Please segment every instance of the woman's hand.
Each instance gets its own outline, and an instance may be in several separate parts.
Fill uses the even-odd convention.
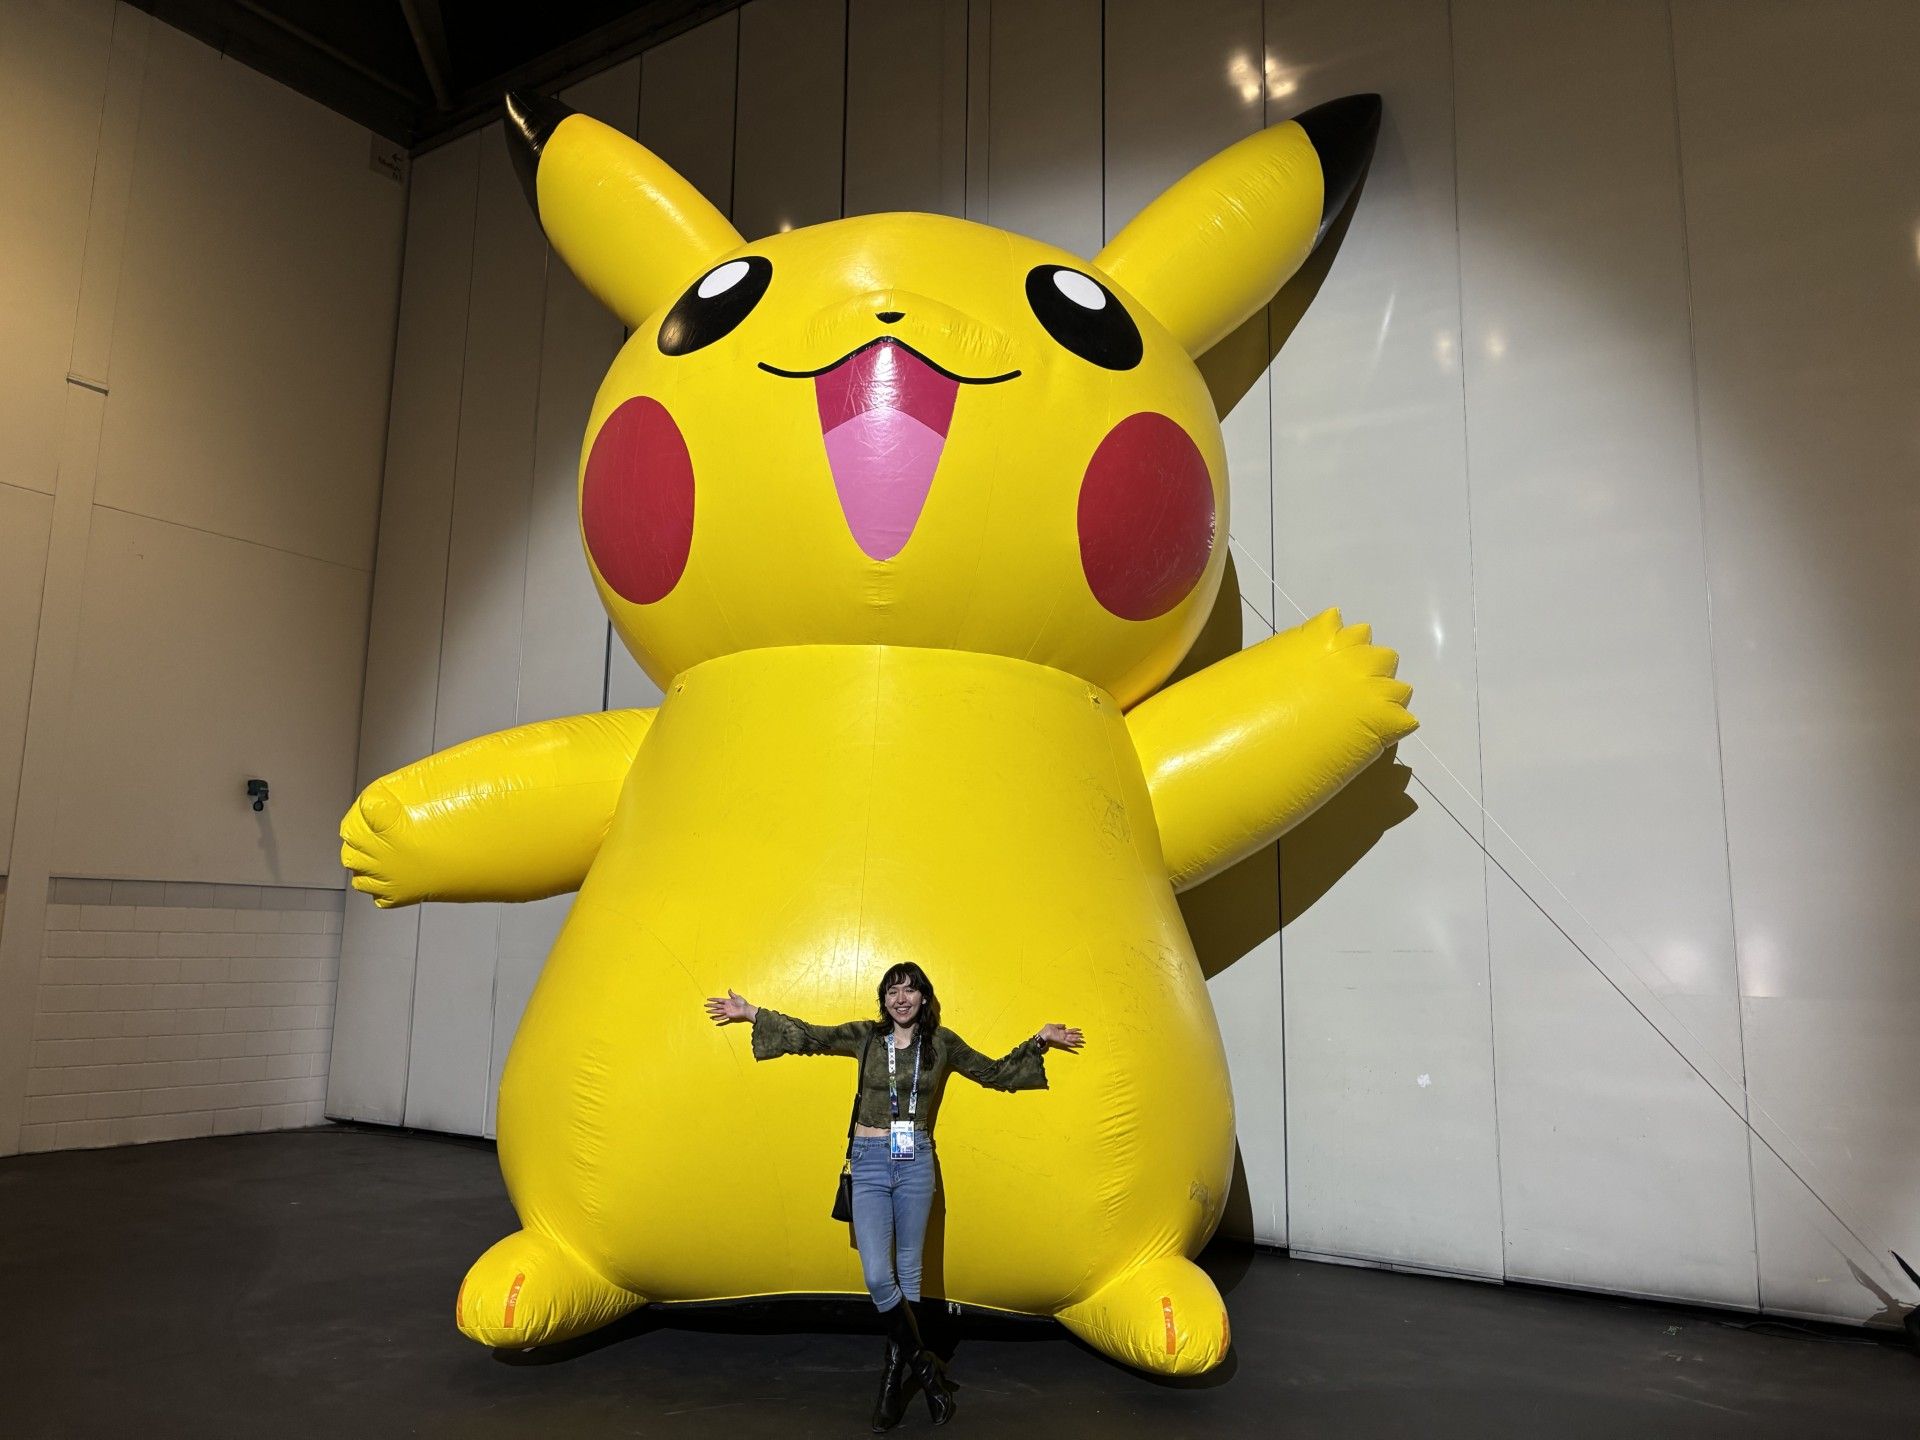
[[[740,1021],[752,1022],[758,1014],[758,1008],[730,988],[725,998],[709,998],[704,1002],[707,1013],[717,1026]]]
[[[1038,1034],[1043,1046],[1071,1051],[1076,1051],[1084,1045],[1083,1033],[1077,1028],[1050,1023],[1042,1027]]]

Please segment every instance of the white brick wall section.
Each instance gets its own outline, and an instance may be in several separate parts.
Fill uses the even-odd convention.
[[[21,1148],[28,1151],[106,1146],[322,1124],[340,943],[341,893],[278,888],[55,879],[48,904]]]

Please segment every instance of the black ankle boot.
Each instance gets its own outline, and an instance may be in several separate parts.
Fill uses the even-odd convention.
[[[950,1369],[955,1354],[955,1336],[954,1323],[946,1301],[936,1298],[915,1302],[915,1320],[920,1329],[921,1343],[941,1362],[943,1369]]]
[[[918,1303],[903,1301],[897,1309],[907,1312],[908,1322],[912,1328],[912,1348],[909,1353],[911,1366],[926,1396],[930,1416],[934,1425],[942,1425],[951,1419],[957,1407],[953,1394],[945,1379],[942,1361],[924,1344],[924,1333],[921,1328]]]
[[[910,1320],[903,1302],[887,1313],[888,1327],[885,1362],[872,1419],[872,1430],[881,1433],[897,1425],[903,1416],[906,1403],[906,1383],[915,1342]]]

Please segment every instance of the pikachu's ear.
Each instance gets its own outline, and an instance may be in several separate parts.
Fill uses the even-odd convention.
[[[550,243],[582,284],[632,329],[670,302],[711,262],[741,244],[741,238],[721,213],[663,160],[620,132],[547,97],[518,91],[506,97],[507,134],[518,172]]]
[[[1246,138],[1200,165],[1156,198],[1107,245],[1095,262],[1147,307],[1196,359],[1267,303],[1309,255],[1349,197],[1373,149],[1381,114],[1380,96],[1369,94],[1336,99]]]

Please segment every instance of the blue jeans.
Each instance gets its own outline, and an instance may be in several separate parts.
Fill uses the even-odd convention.
[[[887,1137],[855,1136],[851,1144],[853,1228],[868,1291],[879,1311],[889,1311],[904,1298],[919,1302],[923,1245],[935,1187],[936,1166],[930,1135],[916,1131],[915,1159],[903,1162],[892,1161]]]

